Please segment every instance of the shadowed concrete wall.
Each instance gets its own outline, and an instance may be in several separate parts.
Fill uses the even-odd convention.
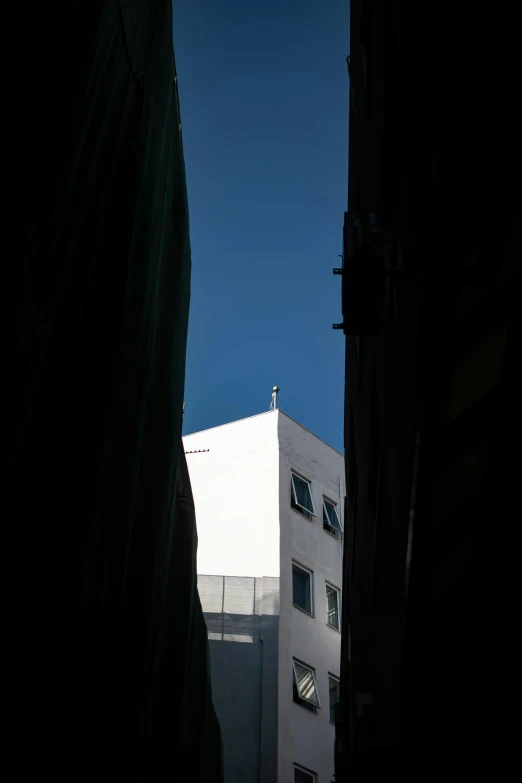
[[[3,688],[5,766],[29,781],[51,768],[53,781],[91,781],[99,776],[131,783],[173,780],[186,768],[192,783],[222,783],[220,737],[209,688],[207,634],[196,589],[196,521],[185,458],[180,449],[191,268],[188,209],[173,47],[172,0],[98,0],[76,4],[60,0],[28,9],[14,2],[3,21],[17,56],[5,82],[6,140],[3,183],[9,261],[2,268],[3,312],[8,328],[2,330],[2,481],[3,548],[10,556],[2,571],[12,588],[2,613],[3,657],[12,687]]]
[[[239,577],[198,575],[198,588],[208,630],[214,703],[222,731],[224,753],[225,783],[273,783],[277,778],[277,721],[279,590],[279,579],[268,577]]]

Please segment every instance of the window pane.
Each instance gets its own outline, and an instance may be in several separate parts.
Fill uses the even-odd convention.
[[[312,614],[311,591],[311,574],[304,570],[293,564],[292,568],[293,586],[293,603],[300,608]]]
[[[300,769],[294,768],[294,783],[314,783],[314,776]]]
[[[315,684],[313,672],[309,669],[294,661],[294,670],[297,682],[297,685],[300,698],[307,700],[316,706],[318,706],[318,701]]]
[[[331,626],[339,630],[339,618],[338,595],[338,591],[329,585],[326,585],[327,613],[327,623]]]
[[[337,513],[336,506],[324,499],[324,508],[326,517],[325,521],[340,532],[342,532],[341,527]]]
[[[335,724],[335,706],[339,701],[340,689],[340,685],[338,681],[332,678],[329,678],[329,693],[330,715],[330,721]]]
[[[298,704],[303,708],[315,714],[317,711],[317,707],[301,698],[299,695],[299,693],[296,682],[295,676],[294,674],[293,691],[293,701]]]
[[[298,505],[300,505],[311,513],[313,513],[313,507],[309,483],[294,474],[292,474],[294,489],[295,487],[295,499]]]

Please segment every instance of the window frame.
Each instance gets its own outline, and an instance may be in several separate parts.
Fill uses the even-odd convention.
[[[301,765],[294,762],[293,766],[294,772],[293,779],[293,783],[295,783],[295,770],[301,771],[310,776],[311,780],[311,783],[317,783],[317,773],[314,772]]]
[[[343,528],[338,508],[339,504],[335,503],[327,497],[323,495],[323,529],[335,538],[339,539],[343,534]],[[339,529],[331,525],[326,505],[327,503],[333,507],[339,525]]]
[[[334,681],[338,684],[339,688],[338,694],[340,697],[340,678],[328,671],[329,689],[329,697],[330,719],[330,723],[335,726],[335,707],[334,710],[334,720],[331,719],[332,705],[330,701],[330,692],[331,694],[330,685],[330,680]],[[339,703],[339,699],[336,703],[337,704]]]
[[[321,705],[316,676],[316,672],[314,668],[299,659],[294,657],[292,661],[293,680],[292,684],[296,688],[299,700],[295,701],[295,693],[293,698],[294,702],[300,706],[317,715],[317,710],[321,709]],[[317,704],[306,698],[301,695],[299,688],[297,673],[295,667],[296,662],[300,666],[308,670],[312,674],[316,697],[317,699]]]
[[[310,569],[295,560],[292,560],[292,606],[296,608],[311,617],[315,617],[314,585],[314,572]],[[293,576],[293,570],[294,566],[308,574],[310,582],[310,598],[311,610],[309,611],[294,603]]]
[[[291,508],[300,513],[307,518],[311,519],[316,516],[312,490],[312,481],[306,478],[291,468]],[[294,482],[294,477],[306,483],[308,486],[312,510],[310,511],[297,502],[297,494]]]
[[[341,589],[337,587],[333,584],[326,580],[325,581],[325,621],[327,626],[332,629],[337,631],[339,634],[341,631]],[[330,588],[336,592],[337,596],[337,607],[338,627],[334,626],[328,622],[329,615],[328,602],[328,588]]]

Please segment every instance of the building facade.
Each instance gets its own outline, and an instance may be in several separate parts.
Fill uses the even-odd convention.
[[[334,704],[338,699],[340,656],[342,553],[345,490],[344,457],[278,409],[183,438],[198,519],[198,586],[209,634],[214,701],[223,736],[225,775],[227,783],[242,781],[268,783],[329,783],[334,777]]]
[[[510,714],[515,665],[511,660],[516,566],[509,536],[509,521],[520,515],[519,445],[521,378],[519,370],[521,224],[521,85],[517,67],[516,23],[507,13],[474,7],[439,4],[351,0],[350,105],[348,211],[345,216],[342,279],[343,330],[346,336],[346,386],[345,429],[347,501],[345,539],[341,704],[337,724],[336,782],[371,783],[391,776],[406,780],[502,779],[509,771],[508,727],[499,716]],[[476,79],[476,64],[482,60],[487,42],[485,78]]]
[[[15,5],[7,22],[14,51],[24,52],[24,68],[13,68],[9,79],[5,192],[10,263],[4,268],[8,330],[2,331],[3,381],[0,393],[4,412],[2,499],[5,550],[11,554],[3,572],[11,589],[4,613],[5,659],[11,685],[4,688],[6,766],[31,779],[51,768],[54,781],[88,781],[99,776],[130,781],[174,780],[186,768],[193,783],[222,783],[221,738],[210,692],[208,638],[196,585],[196,525],[181,438],[191,267],[187,197],[172,37],[173,21],[171,0],[99,0],[75,8],[62,1],[29,14]]]

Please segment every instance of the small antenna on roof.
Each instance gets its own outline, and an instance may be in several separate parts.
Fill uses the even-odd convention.
[[[278,406],[277,403],[277,396],[280,389],[278,386],[274,386],[273,388],[271,404],[270,405],[270,410],[276,410]]]

